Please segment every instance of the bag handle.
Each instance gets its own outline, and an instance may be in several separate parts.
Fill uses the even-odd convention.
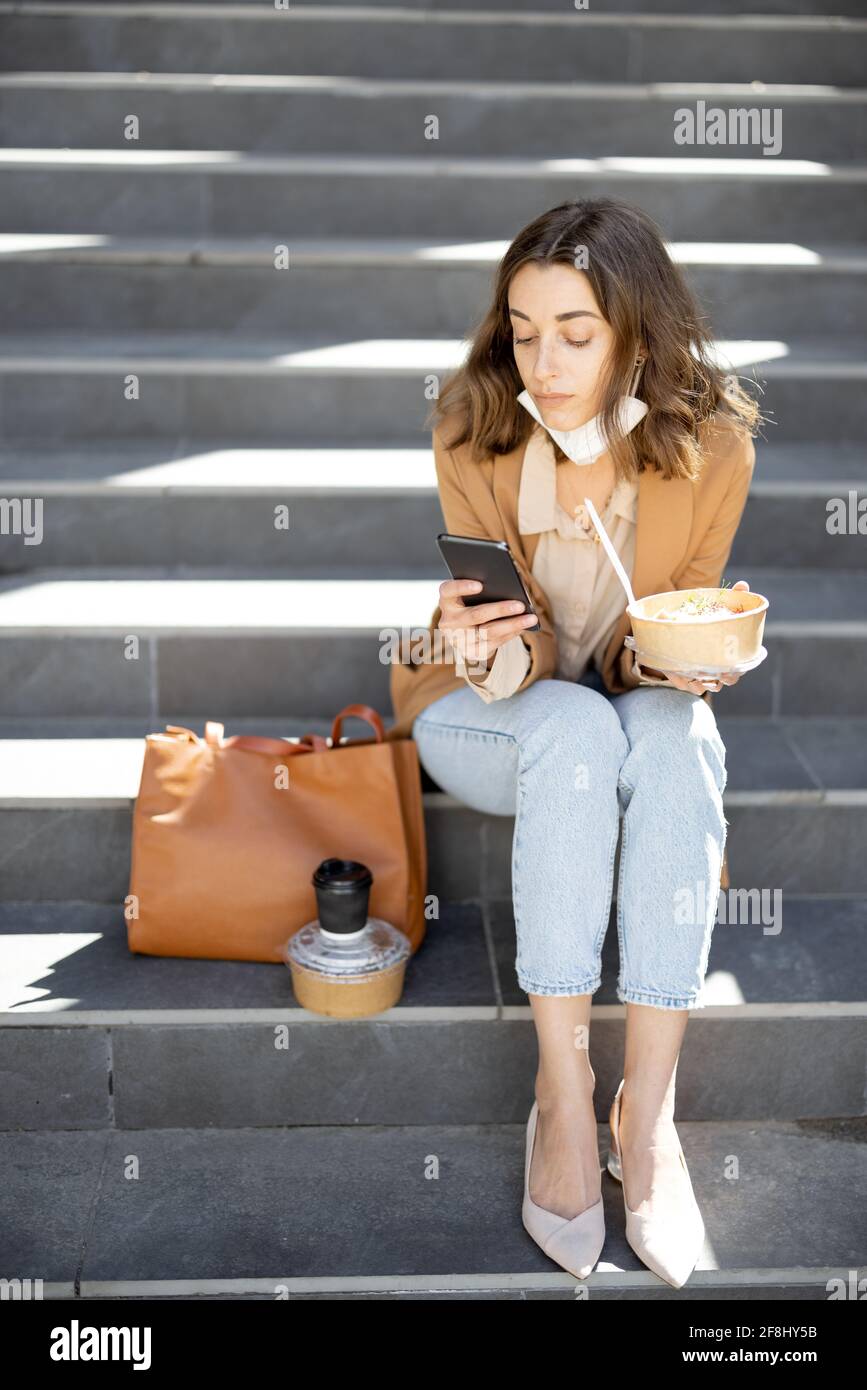
[[[370,706],[361,704],[352,704],[345,707],[334,719],[330,746],[328,738],[315,734],[306,734],[296,743],[255,735],[236,735],[224,738],[224,725],[217,721],[206,721],[204,742],[213,747],[232,748],[289,756],[315,751],[322,752],[339,747],[344,719],[355,717],[362,719],[372,727],[377,744],[385,741],[384,725],[378,712]],[[199,737],[195,732],[183,726],[167,725],[166,732],[184,735],[189,742],[200,742]]]
[[[234,748],[284,756],[289,756],[316,751],[325,751],[328,747],[327,739],[320,735],[312,734],[304,735],[298,743],[291,743],[285,740],[256,735],[236,735],[224,739],[224,725],[216,721],[207,721],[205,727],[205,742],[213,747]]]
[[[376,743],[381,743],[385,741],[385,732],[381,717],[372,707],[362,704],[352,704],[347,706],[335,717],[332,728],[331,741],[334,748],[339,746],[342,730],[342,723],[345,718],[356,717],[361,719],[370,725],[374,730]]]
[[[186,742],[193,742],[197,743],[199,740],[198,735],[193,731],[182,726],[166,725],[166,733],[181,734],[186,735]]]

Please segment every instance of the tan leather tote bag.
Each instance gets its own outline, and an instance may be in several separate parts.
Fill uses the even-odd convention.
[[[407,933],[414,954],[424,938],[427,859],[418,753],[413,740],[385,740],[381,717],[369,706],[349,705],[335,718],[330,739],[307,734],[298,742],[252,736],[224,737],[224,725],[208,721],[204,738],[178,725],[147,736],[140,788],[134,809],[129,894],[125,910],[130,951],[149,955],[282,962],[281,949],[291,935],[318,915],[311,875],[325,857],[359,860],[369,866],[374,876],[369,911]],[[374,731],[373,739],[341,740],[342,720],[354,715],[366,721]]]

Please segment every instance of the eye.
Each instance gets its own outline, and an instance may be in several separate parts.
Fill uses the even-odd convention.
[[[575,348],[582,348],[590,342],[590,338],[583,340],[572,340],[567,338],[565,341]],[[533,341],[531,336],[526,338],[515,338],[512,345],[525,345]]]

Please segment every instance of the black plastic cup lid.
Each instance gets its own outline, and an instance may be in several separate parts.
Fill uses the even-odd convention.
[[[370,886],[373,882],[372,872],[367,866],[357,861],[344,860],[337,858],[323,860],[314,872],[312,879],[314,886],[339,893],[351,893]]]

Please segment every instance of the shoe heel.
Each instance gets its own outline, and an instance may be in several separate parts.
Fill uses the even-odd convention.
[[[623,1180],[620,1160],[614,1151],[610,1150],[608,1155],[607,1166],[608,1171],[614,1178],[622,1183]]]

